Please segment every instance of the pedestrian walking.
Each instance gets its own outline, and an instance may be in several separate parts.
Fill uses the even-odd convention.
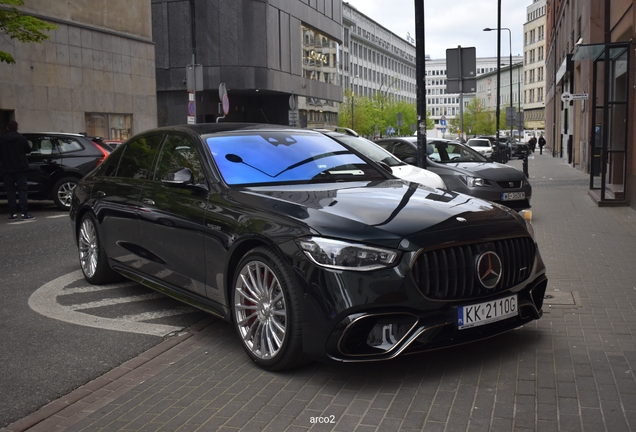
[[[541,155],[542,153],[543,147],[545,146],[546,142],[545,137],[544,139],[543,135],[542,133],[538,141],[540,152]]]
[[[8,123],[7,130],[0,138],[0,162],[4,172],[4,186],[6,194],[9,208],[9,221],[22,220],[31,220],[35,218],[27,212],[28,201],[27,200],[27,175],[28,165],[27,154],[31,153],[31,149],[26,138],[18,132],[18,124],[14,119]],[[16,190],[18,197],[18,201],[16,204]]]
[[[532,152],[533,153],[534,153],[536,148],[537,142],[537,140],[535,136],[532,136],[528,143],[529,143],[530,149]]]

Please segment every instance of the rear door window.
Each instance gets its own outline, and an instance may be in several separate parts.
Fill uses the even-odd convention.
[[[120,160],[117,172],[117,177],[140,179],[144,180],[148,178],[149,174],[152,170],[153,164],[164,135],[158,134],[156,135],[144,136],[128,143]]]
[[[36,135],[25,135],[26,138],[31,149],[31,155],[59,155],[60,151],[58,145],[58,139],[52,136]]]

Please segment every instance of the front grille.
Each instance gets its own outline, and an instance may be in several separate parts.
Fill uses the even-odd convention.
[[[504,189],[516,189],[521,188],[522,184],[522,181],[498,181],[497,184],[500,187]]]
[[[536,251],[534,241],[530,238],[524,237],[450,247],[422,252],[417,258],[413,268],[413,273],[417,286],[425,297],[435,300],[458,300],[473,299],[489,296],[506,290],[528,279],[533,265]],[[476,264],[477,257],[484,251],[492,251],[497,253],[502,263],[502,277],[498,284],[492,289],[488,289],[481,285],[477,277]]]

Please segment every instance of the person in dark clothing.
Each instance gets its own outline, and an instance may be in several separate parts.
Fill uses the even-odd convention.
[[[542,154],[543,147],[545,146],[546,142],[545,138],[541,135],[538,141],[539,146],[540,150],[540,154]]]
[[[4,172],[4,186],[7,197],[9,209],[9,220],[31,220],[36,218],[27,212],[28,201],[27,200],[27,172],[29,164],[26,155],[31,153],[31,149],[26,138],[18,132],[18,123],[12,119],[7,126],[7,132],[0,137],[0,159]],[[19,202],[16,204],[16,190]]]
[[[536,137],[532,136],[528,142],[529,146],[530,146],[530,150],[531,150],[533,154],[536,148],[537,141]]]

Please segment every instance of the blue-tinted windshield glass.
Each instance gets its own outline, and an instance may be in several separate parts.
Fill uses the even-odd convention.
[[[372,176],[377,179],[377,172],[349,150],[326,136],[299,132],[295,133],[273,131],[249,133],[216,135],[207,139],[207,144],[226,183],[230,185],[245,184],[261,184],[285,182],[296,182],[348,180],[362,180]]]

